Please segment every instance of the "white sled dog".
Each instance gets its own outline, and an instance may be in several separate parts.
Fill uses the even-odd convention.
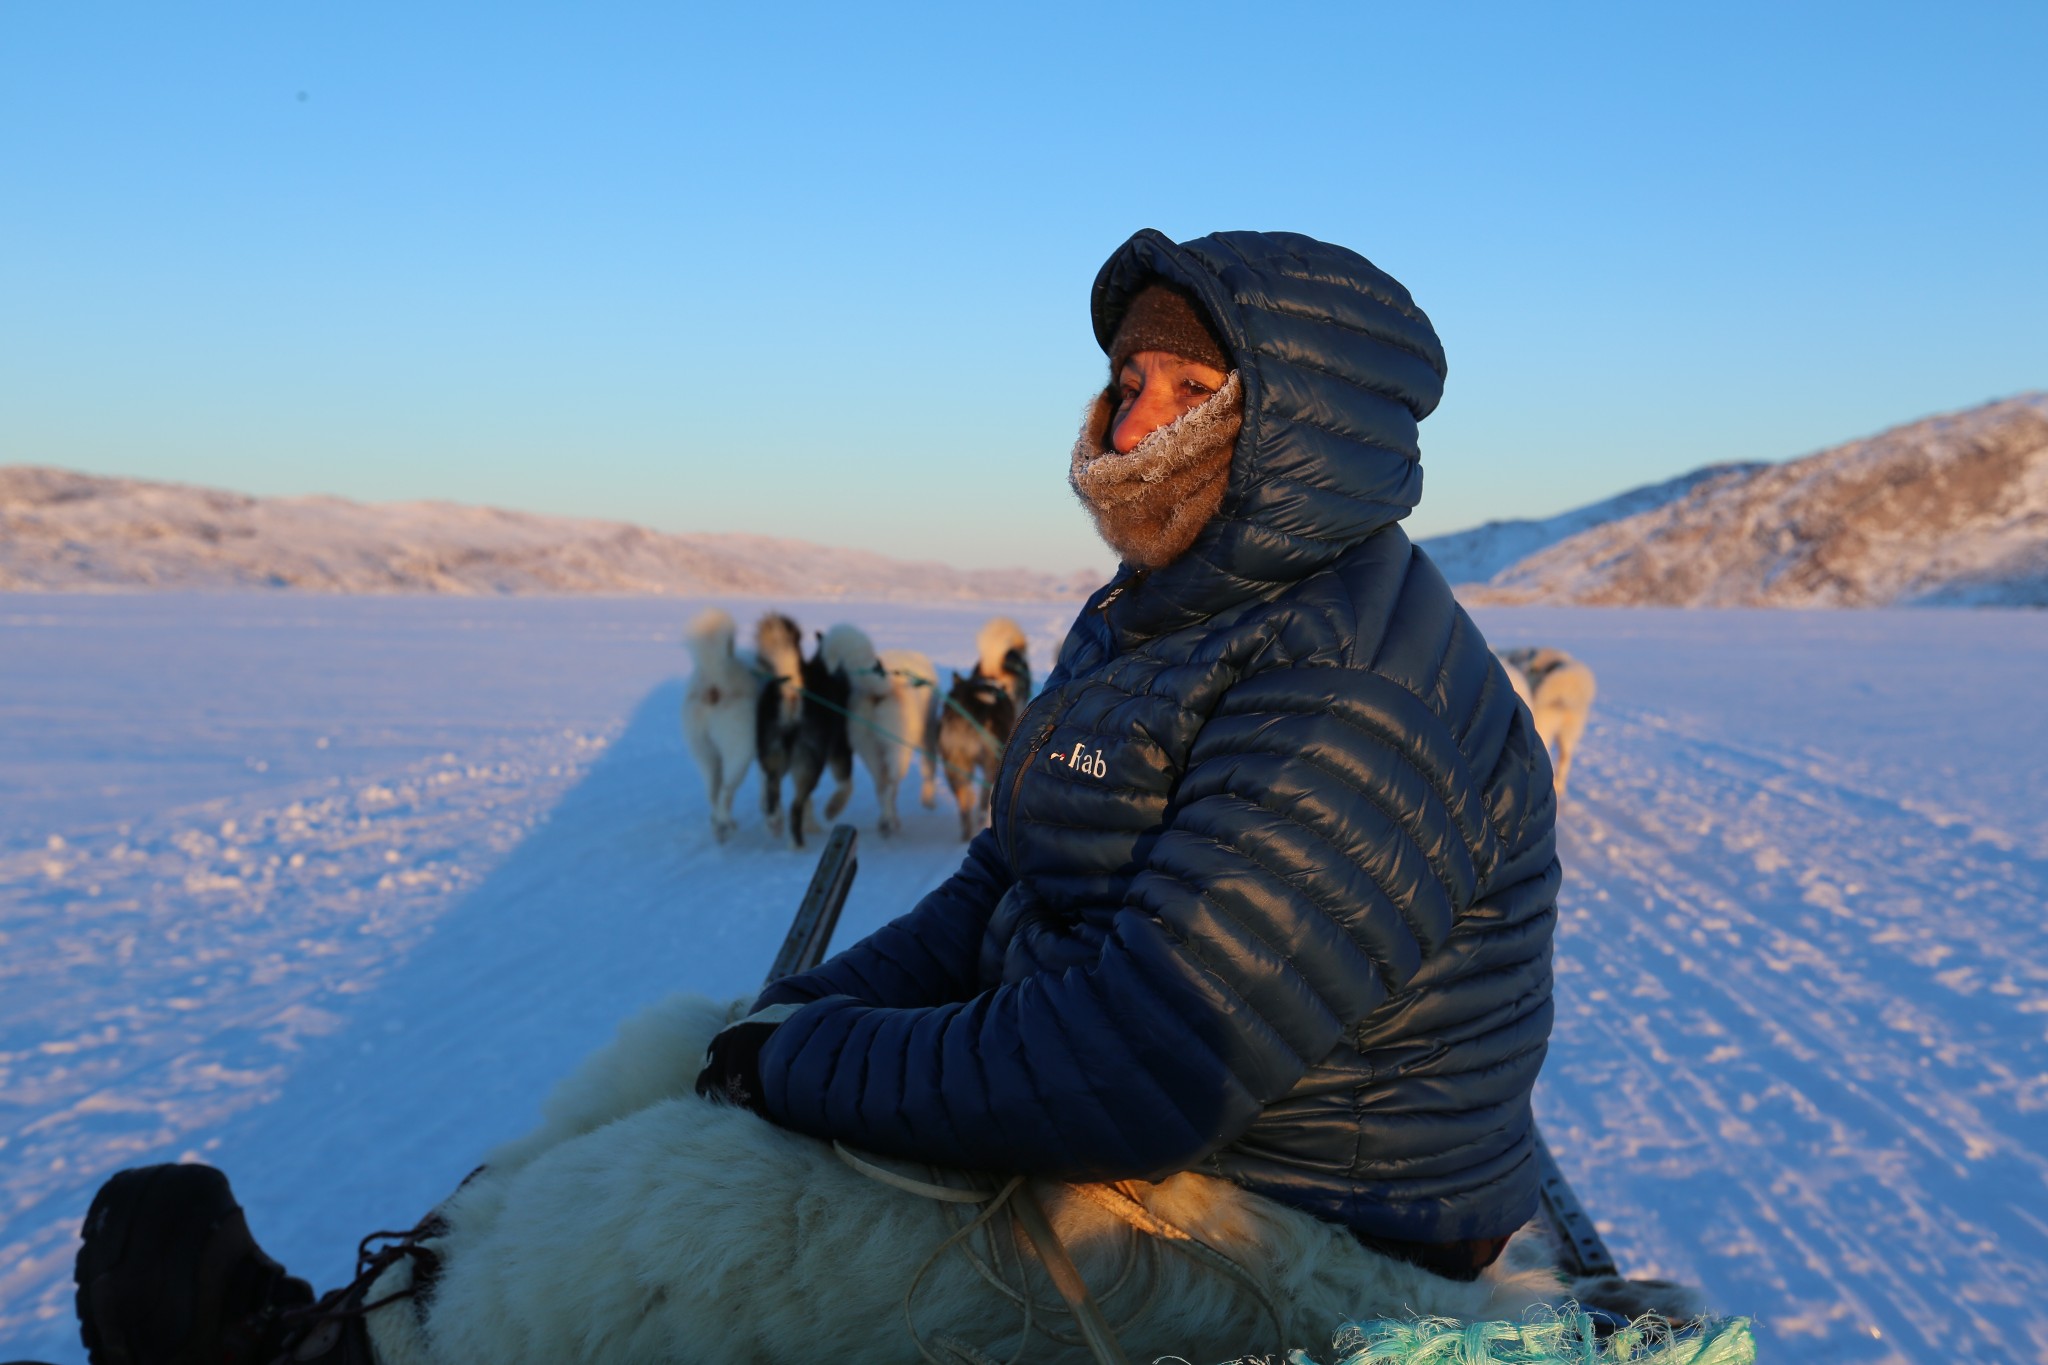
[[[720,843],[726,841],[738,825],[732,814],[733,800],[755,758],[757,698],[760,686],[752,656],[735,649],[736,626],[730,614],[712,607],[693,618],[685,638],[694,660],[682,707],[682,724],[686,743],[704,778],[713,834]]]
[[[899,787],[910,771],[914,757],[923,751],[932,689],[928,684],[919,688],[911,679],[931,679],[931,661],[916,651],[894,650],[878,655],[867,635],[848,623],[828,630],[819,649],[826,667],[848,683],[847,736],[852,752],[871,775],[880,809],[879,831],[890,836],[901,828],[897,805]],[[926,756],[926,806],[931,804],[931,761]]]
[[[995,617],[986,622],[977,634],[977,664],[967,677],[952,673],[948,692],[940,701],[939,723],[930,736],[927,764],[943,766],[960,813],[962,839],[969,839],[988,818],[990,795],[1001,764],[1003,749],[1031,693],[1032,680],[1027,655],[1028,643],[1020,627],[1007,617]],[[977,773],[982,780],[978,797],[975,782]]]
[[[937,765],[930,743],[938,728],[940,703],[936,671],[929,656],[914,650],[892,649],[879,651],[879,660],[889,676],[904,727],[899,733],[914,746],[922,761],[921,803],[927,810],[935,806]],[[904,773],[908,771],[906,755]]]
[[[552,1365],[577,1360],[619,1365],[893,1365],[920,1357],[910,1332],[947,1357],[1085,1364],[1092,1359],[1035,1259],[1020,1255],[1004,1213],[960,1244],[940,1250],[978,1210],[886,1184],[843,1160],[832,1144],[778,1128],[743,1110],[690,1093],[711,1035],[748,1007],[677,996],[624,1023],[615,1041],[554,1090],[538,1131],[500,1148],[439,1210],[446,1230],[425,1244],[440,1260],[432,1295],[400,1299],[372,1312],[367,1324],[380,1365]],[[1542,1235],[1526,1229],[1476,1282],[1455,1282],[1366,1249],[1347,1231],[1218,1179],[1192,1173],[1104,1187],[1033,1181],[1033,1188],[1131,1359],[1221,1360],[1326,1343],[1343,1320],[1421,1314],[1471,1321],[1510,1318],[1571,1292],[1554,1274]],[[970,1189],[989,1185],[957,1172],[854,1154],[915,1183]],[[414,1261],[401,1257],[369,1289],[372,1302],[409,1289]],[[1016,1302],[978,1275],[966,1251],[1033,1299],[1033,1327]],[[1212,1259],[1174,1234],[1182,1231],[1235,1266]]]
[[[1552,648],[1520,648],[1497,652],[1508,672],[1509,678],[1533,717],[1537,734],[1553,759],[1555,796],[1564,797],[1573,756],[1589,719],[1596,692],[1596,681],[1592,669],[1563,651]]]

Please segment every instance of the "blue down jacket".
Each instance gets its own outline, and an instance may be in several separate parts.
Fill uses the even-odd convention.
[[[1445,367],[1437,336],[1401,285],[1352,252],[1297,235],[1230,232],[1179,244],[1146,230],[1108,260],[1093,289],[1094,331],[1106,347],[1130,297],[1154,276],[1184,287],[1206,306],[1240,371],[1245,416],[1222,509],[1185,556],[1147,575],[1126,569],[1087,603],[1009,744],[986,830],[957,873],[902,917],[818,968],[769,989],[762,1003],[802,1002],[760,1056],[765,1109],[776,1123],[878,1152],[969,1168],[1104,1180],[1200,1169],[1373,1236],[1431,1242],[1498,1236],[1522,1224],[1536,1204],[1530,1100],[1551,1027],[1551,951],[1558,881],[1549,762],[1501,669],[1437,571],[1396,524],[1419,499],[1417,424],[1438,402]]]

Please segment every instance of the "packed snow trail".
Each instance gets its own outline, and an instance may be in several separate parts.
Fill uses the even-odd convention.
[[[1567,877],[1558,955],[1558,1025],[1537,1103],[1544,1130],[1626,1271],[1704,1282],[1720,1308],[1757,1314],[1776,1349],[1801,1360],[2048,1359],[2048,855],[2048,728],[2033,701],[2048,652],[2048,615],[2015,613],[1794,614],[1522,611],[1479,614],[1493,640],[1559,642],[1595,664],[1603,690],[1561,822]]]
[[[67,1282],[77,1220],[98,1181],[120,1165],[192,1155],[228,1169],[266,1247],[323,1285],[345,1277],[355,1239],[372,1227],[409,1226],[496,1141],[527,1126],[546,1087],[641,1002],[676,989],[738,994],[756,987],[811,869],[762,831],[749,782],[734,844],[717,847],[677,727],[684,622],[698,603],[634,600],[319,599],[257,597],[0,597],[0,1351],[79,1361]],[[1759,1316],[1767,1355],[1811,1361],[2041,1360],[2048,1349],[2048,721],[2034,704],[2048,650],[2048,615],[2017,613],[1708,613],[1520,609],[1478,614],[1496,644],[1557,643],[1593,664],[1602,689],[1565,810],[1558,1030],[1537,1102],[1546,1133],[1626,1270],[1698,1279],[1721,1310]],[[881,841],[865,776],[849,813],[866,831],[841,942],[898,912],[958,860],[953,813],[905,803],[906,833]],[[807,630],[853,619],[877,639],[963,667],[986,605],[787,603]],[[1041,676],[1067,607],[1019,607]],[[765,604],[725,603],[745,623]]]

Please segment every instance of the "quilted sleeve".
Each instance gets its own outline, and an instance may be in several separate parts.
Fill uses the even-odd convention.
[[[843,997],[871,1005],[907,1008],[964,1000],[974,995],[978,949],[994,907],[1012,880],[993,833],[985,830],[971,842],[960,869],[905,914],[810,971],[771,984],[757,1000],[755,1008],[782,1003],[803,1003],[829,996]]]

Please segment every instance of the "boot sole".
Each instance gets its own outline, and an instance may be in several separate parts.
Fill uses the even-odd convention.
[[[90,1365],[206,1365],[191,1353],[202,1307],[196,1300],[204,1250],[219,1224],[241,1212],[224,1174],[210,1167],[198,1165],[158,1165],[120,1171],[104,1184],[94,1199],[82,1228],[83,1242],[75,1263],[76,1309]]]

